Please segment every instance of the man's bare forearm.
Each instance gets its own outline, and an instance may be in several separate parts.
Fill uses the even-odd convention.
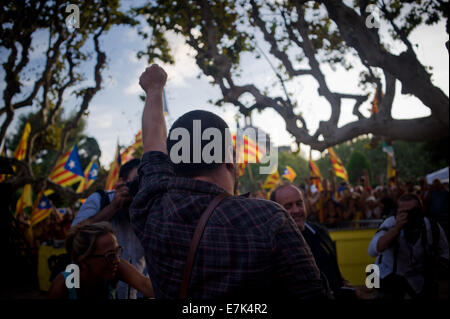
[[[167,130],[164,117],[163,104],[163,92],[161,88],[161,91],[152,91],[147,94],[142,120],[142,126],[143,142],[144,152],[153,151],[159,151],[167,154],[166,137],[167,139]]]
[[[399,234],[401,229],[397,227],[394,227],[388,231],[382,236],[379,239],[377,243],[377,251],[380,253],[386,250],[391,244],[394,240]]]
[[[155,151],[159,151],[167,154],[167,147],[166,142],[167,134],[167,130],[164,117],[163,104],[163,91],[167,78],[166,72],[156,64],[153,64],[144,71],[140,77],[140,84],[146,95],[146,99],[142,119],[142,131],[144,152]]]

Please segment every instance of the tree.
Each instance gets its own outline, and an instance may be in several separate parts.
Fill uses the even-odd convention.
[[[417,142],[417,143],[401,141],[394,141],[392,144],[395,155],[397,167],[397,174],[401,180],[406,181],[411,179],[414,180],[444,167],[448,166],[448,159],[437,156],[436,149],[443,149],[443,145],[447,145],[446,141],[440,141],[441,145],[434,142]],[[347,168],[349,175],[349,163],[351,154],[357,152],[365,156],[370,164],[371,179],[369,183],[373,186],[378,185],[378,180],[380,179],[387,184],[387,155],[382,150],[380,145],[374,145],[372,149],[368,147],[372,140],[368,137],[362,136],[341,144],[333,148]],[[328,155],[323,155],[316,162],[325,179],[326,172],[332,167]]]
[[[119,9],[121,1],[117,0],[77,1],[80,16],[78,28],[68,26],[66,20],[70,13],[66,13],[67,2],[59,0],[53,1],[28,1],[21,0],[7,2],[0,7],[0,50],[6,54],[6,62],[2,64],[6,84],[2,94],[4,103],[0,107],[0,114],[4,119],[0,129],[0,142],[4,140],[8,129],[18,110],[33,106],[39,110],[29,116],[32,124],[25,160],[21,161],[11,157],[1,159],[16,167],[16,174],[7,180],[14,191],[27,184],[32,183],[35,192],[48,188],[53,190],[71,202],[87,195],[96,185],[80,194],[76,194],[70,187],[63,187],[53,183],[47,179],[50,172],[61,155],[67,150],[67,146],[79,141],[70,138],[80,136],[72,133],[79,129],[91,101],[102,85],[102,71],[106,65],[106,55],[101,49],[100,38],[113,26],[121,24],[135,24],[135,21]],[[36,49],[31,41],[40,35],[48,35],[48,45],[39,68],[30,57],[30,53]],[[68,120],[63,121],[61,117],[67,93],[75,95],[78,107]],[[91,139],[86,138],[84,144],[88,152],[100,152]],[[85,76],[85,68],[94,61],[92,78]],[[82,86],[88,80],[93,80],[94,86]],[[28,88],[23,84],[27,81],[31,81],[32,87]],[[38,160],[44,161],[45,165],[40,165]],[[82,160],[87,161],[82,154]]]
[[[348,173],[350,183],[354,185],[358,184],[359,179],[363,176],[364,176],[364,170],[367,170],[369,174],[369,179],[371,170],[370,164],[367,158],[363,153],[357,151],[353,151],[350,157],[346,166],[346,169]]]
[[[294,136],[297,143],[304,143],[319,151],[361,135],[370,133],[390,140],[421,141],[432,140],[448,136],[449,122],[449,99],[443,91],[432,83],[430,71],[419,61],[409,37],[412,31],[422,25],[430,25],[448,18],[447,1],[424,0],[400,1],[376,1],[372,0],[346,1],[331,0],[313,1],[224,1],[195,0],[178,2],[161,1],[151,1],[135,10],[145,16],[152,29],[152,37],[142,31],[143,39],[151,39],[145,52],[139,52],[138,57],[146,56],[150,62],[158,59],[167,62],[173,62],[166,36],[168,30],[184,36],[188,45],[194,49],[196,62],[204,74],[212,79],[212,84],[219,86],[223,97],[215,104],[231,103],[238,107],[241,114],[248,115],[254,110],[273,109],[285,120],[287,130]],[[331,109],[330,120],[320,122],[317,131],[311,133],[302,114],[295,111],[297,103],[290,98],[287,83],[298,77],[313,77],[319,85],[318,94],[327,100]],[[254,54],[256,58],[264,56],[276,74],[280,91],[284,93],[278,96],[250,83],[240,83],[240,57],[247,53]],[[403,94],[410,94],[418,98],[431,111],[431,115],[416,119],[394,119],[391,114],[397,81],[401,83]],[[332,91],[322,70],[323,65],[350,68],[361,65],[360,89],[351,87],[352,93]],[[376,6],[381,14],[381,22],[389,28],[390,40],[382,40],[377,28],[372,28],[367,22],[371,20],[370,5]],[[354,100],[353,114],[359,119],[338,128],[343,100]],[[359,109],[369,98],[370,90],[376,91],[380,111],[366,118]],[[402,44],[406,48],[401,54],[394,54],[389,46],[391,42]],[[259,37],[263,38],[270,49],[271,60],[258,45]],[[253,102],[246,103],[248,95]],[[279,66],[274,66],[273,59],[277,62]]]

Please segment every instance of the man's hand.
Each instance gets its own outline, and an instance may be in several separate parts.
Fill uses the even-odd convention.
[[[395,227],[399,229],[399,230],[403,228],[404,226],[408,221],[408,213],[404,212],[399,212],[396,217],[396,222]]]
[[[166,83],[167,77],[166,73],[158,64],[153,64],[149,67],[147,67],[140,77],[139,83],[143,90],[148,94],[154,92],[161,92],[164,87]]]
[[[132,197],[130,196],[128,188],[123,181],[119,181],[116,187],[113,199],[111,202],[111,206],[118,210],[119,209],[123,208],[125,204],[126,203],[132,200]]]

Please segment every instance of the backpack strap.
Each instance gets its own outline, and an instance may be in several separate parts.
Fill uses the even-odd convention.
[[[98,193],[99,193],[101,197],[100,207],[100,211],[104,209],[106,206],[110,204],[110,201],[109,196],[106,192],[106,191],[102,189],[99,189],[95,192]]]
[[[438,255],[439,247],[440,234],[440,230],[438,224],[435,220],[431,219],[428,219],[430,223],[430,227],[431,231],[432,239],[431,249],[432,253]]]
[[[223,200],[231,195],[226,192],[223,192],[215,197],[211,202],[200,218],[191,241],[190,247],[186,262],[179,297],[184,300],[187,296],[187,292],[191,278],[192,270],[196,255],[198,246],[202,236],[207,223],[211,215],[214,210],[220,203]]]

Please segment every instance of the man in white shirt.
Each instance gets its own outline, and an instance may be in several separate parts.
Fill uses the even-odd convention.
[[[425,217],[420,199],[414,194],[407,193],[398,199],[398,215],[387,218],[381,225],[378,231],[374,236],[369,246],[369,255],[376,258],[380,269],[380,288],[378,292],[379,298],[422,298],[437,297],[437,289],[434,283],[433,275],[437,273],[439,266],[448,267],[449,252],[447,239],[441,226]]]

